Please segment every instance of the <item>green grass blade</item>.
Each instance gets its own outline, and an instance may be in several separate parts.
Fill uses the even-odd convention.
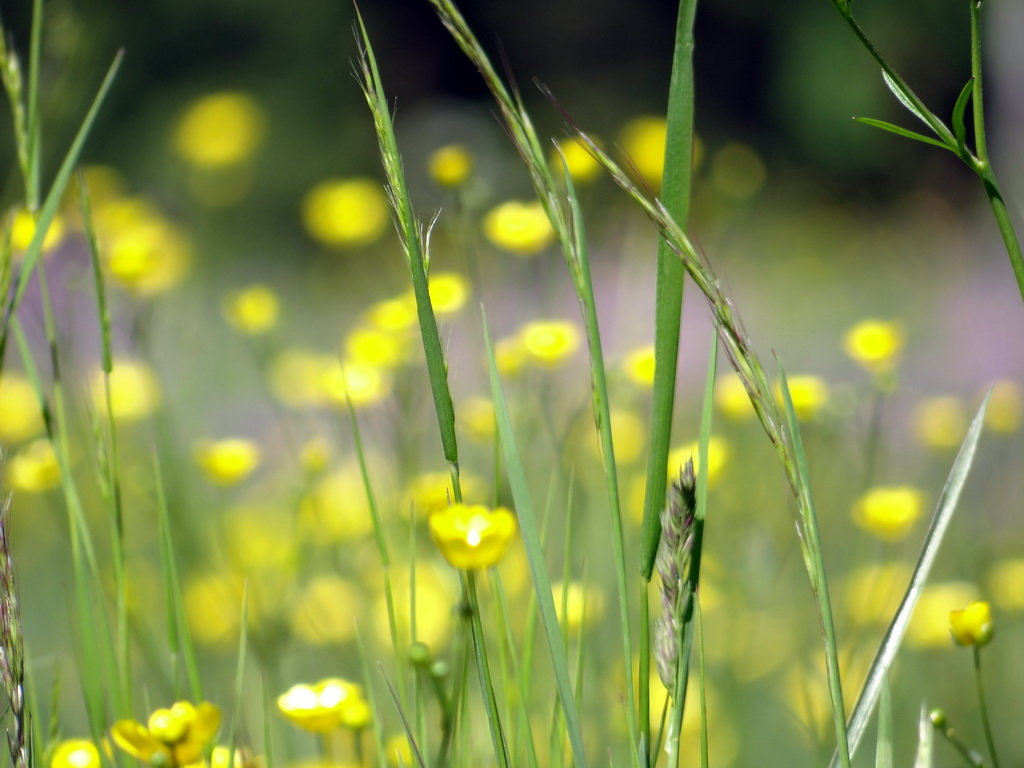
[[[371,728],[374,741],[378,768],[388,768],[388,761],[385,746],[383,728],[380,715],[381,711],[378,704],[375,686],[372,683],[372,677],[362,633],[357,628],[356,635],[357,648],[365,686],[367,701],[374,715],[371,719]]]
[[[226,732],[229,742],[229,759],[227,768],[235,768],[235,755],[238,745],[239,722],[243,719],[240,712],[242,708],[244,699],[245,666],[247,654],[248,640],[248,584],[247,581],[243,589],[240,615],[239,636],[234,687],[234,703],[230,723]]]
[[[879,703],[875,761],[875,768],[893,768],[893,749],[892,744],[893,720],[891,698],[888,683],[883,681]]]
[[[854,753],[866,728],[879,697],[884,680],[895,659],[920,596],[931,570],[955,510],[972,464],[980,437],[989,397],[987,395],[970,425],[951,468],[924,539],[916,565],[904,597],[885,634],[871,665],[865,682],[853,711],[849,727],[850,751]]]
[[[554,673],[556,687],[566,722],[570,743],[577,768],[586,768],[587,764],[579,718],[575,705],[568,670],[568,663],[555,611],[550,581],[545,563],[538,526],[520,455],[517,447],[503,390],[494,357],[493,345],[485,317],[483,327],[492,395],[509,484],[511,488],[522,539],[526,550],[541,620]]]
[[[26,208],[33,212],[38,206],[40,183],[41,127],[41,108],[39,94],[40,63],[42,46],[43,4],[42,0],[33,0],[33,7],[29,59],[29,71],[27,100],[27,139],[28,143],[26,155],[28,173],[26,179]]]
[[[959,94],[954,106],[952,116],[952,127],[960,153],[964,152],[966,145],[966,129],[964,117],[968,103],[973,93],[975,80],[973,75],[967,82]]]
[[[273,744],[271,713],[275,708],[275,704],[272,695],[268,694],[266,680],[264,677],[261,681],[261,686],[263,706],[263,753],[262,757],[265,768],[275,768],[275,764]]]
[[[933,768],[934,736],[934,730],[928,715],[927,708],[922,704],[918,725],[918,744],[914,759],[913,768]]]
[[[651,580],[660,534],[660,513],[666,494],[666,469],[671,437],[685,268],[663,236],[658,243],[655,319],[655,369],[652,393],[650,446],[648,456],[641,543],[641,570],[645,579]],[[680,0],[667,110],[666,144],[662,183],[662,201],[667,212],[684,227],[688,216],[693,161],[694,83],[692,56],[693,50],[693,25],[697,0]]]
[[[947,150],[954,151],[954,148],[940,141],[919,133],[886,121],[872,118],[858,117],[854,117],[855,121],[899,136],[923,143],[939,147]]]
[[[816,599],[819,619],[825,647],[826,673],[832,708],[833,720],[840,764],[845,768],[850,767],[850,751],[838,660],[838,650],[824,559],[817,518],[812,497],[807,461],[785,371],[780,364],[780,383],[783,397],[789,441],[795,463],[798,480],[797,508],[800,520],[801,542],[809,578]]]

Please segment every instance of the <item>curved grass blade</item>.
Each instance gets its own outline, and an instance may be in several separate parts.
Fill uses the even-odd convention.
[[[892,744],[893,718],[890,692],[888,684],[883,680],[880,698],[877,731],[875,763],[875,768],[893,768],[893,751]]]
[[[940,141],[919,133],[879,119],[859,117],[852,118],[858,122],[867,125],[916,141],[953,151],[952,147]]]
[[[982,403],[972,422],[954,461],[927,531],[918,560],[905,595],[885,634],[870,668],[850,721],[849,734],[851,754],[855,752],[879,697],[884,680],[895,658],[918,600],[926,582],[954,512],[974,458],[990,395]],[[836,759],[834,755],[831,765],[835,767]]]
[[[957,141],[957,145],[961,153],[965,152],[966,142],[966,128],[964,118],[967,106],[974,89],[975,78],[972,76],[963,87],[955,103],[952,115],[952,128]]]

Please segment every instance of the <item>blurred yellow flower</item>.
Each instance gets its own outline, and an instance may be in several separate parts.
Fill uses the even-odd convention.
[[[84,739],[69,739],[60,742],[54,751],[50,763],[50,768],[100,768],[101,764],[99,752],[95,745],[92,741]]]
[[[1012,380],[1004,379],[998,381],[993,384],[988,406],[985,416],[985,426],[993,432],[1006,433],[1011,433],[1019,430],[1024,420],[1024,389],[1021,384]]]
[[[709,487],[713,487],[719,478],[729,456],[730,452],[727,443],[721,437],[710,435],[708,445],[708,466],[707,475]],[[688,460],[692,458],[695,472],[699,473],[699,448],[697,440],[670,451],[668,459],[668,477],[670,482],[678,477],[679,473]]]
[[[467,147],[461,144],[451,144],[439,148],[430,154],[428,161],[428,170],[430,175],[439,186],[452,188],[461,186],[469,177],[473,169],[473,158]]]
[[[921,399],[914,407],[912,414],[913,433],[919,442],[926,447],[939,449],[954,448],[959,446],[966,433],[967,419],[962,402],[954,395]]]
[[[36,216],[24,209],[19,209],[14,212],[10,232],[11,249],[17,253],[22,253],[28,249],[36,233]],[[64,238],[65,232],[65,225],[62,217],[58,214],[52,219],[43,239],[41,252],[45,254],[50,252],[60,245]]]
[[[557,150],[552,152],[551,163],[557,173],[561,173],[565,167],[575,183],[586,183],[592,181],[600,174],[601,164],[591,155],[586,146],[578,137],[568,137],[557,142]]]
[[[288,407],[296,409],[306,409],[325,404],[326,394],[321,382],[326,373],[338,365],[336,357],[302,348],[287,348],[274,357],[270,364],[269,377],[269,386],[274,395]]]
[[[513,200],[501,204],[490,210],[485,216],[483,222],[483,231],[487,238],[495,245],[503,249],[522,256],[531,256],[540,252],[552,242],[555,234],[546,213],[540,203],[534,200],[526,202]]]
[[[544,367],[556,366],[575,352],[579,347],[581,339],[579,330],[576,325],[568,321],[550,320],[529,323],[522,328],[519,333],[523,348],[531,361]]]
[[[988,575],[988,590],[991,594],[994,601],[1001,609],[1008,611],[1017,610],[1024,610],[1024,558],[1015,558],[1000,561],[993,565]]]
[[[655,189],[660,186],[665,155],[666,137],[666,120],[659,116],[640,116],[630,121],[622,130],[619,143],[624,153],[646,183]]]
[[[35,435],[43,429],[43,423],[39,402],[32,384],[20,374],[4,369],[0,375],[0,414],[4,414],[0,421],[0,442],[20,442]]]
[[[459,311],[464,305],[469,295],[470,291],[468,283],[462,275],[454,272],[443,272],[429,275],[428,289],[431,305],[435,314],[441,316],[452,314]]]
[[[325,245],[339,247],[350,247],[366,245],[378,239],[386,229],[388,221],[388,204],[381,186],[375,181],[365,178],[345,179],[329,179],[314,187],[305,197],[303,203],[303,220],[310,235]]]
[[[233,756],[230,748],[222,745],[214,746],[211,752],[209,761],[203,761],[197,764],[193,764],[187,768],[258,768],[261,764],[260,758],[247,750],[240,748],[235,748]]]
[[[322,437],[314,437],[303,444],[300,454],[300,459],[303,469],[311,475],[317,475],[325,469],[331,457],[332,451],[329,441]]]
[[[626,375],[632,382],[640,386],[649,387],[653,385],[655,370],[655,351],[653,345],[638,348],[627,355],[623,364],[623,368]]]
[[[141,362],[123,358],[114,360],[109,380],[112,414],[115,419],[127,422],[139,420],[151,414],[159,407],[161,399],[160,389],[155,375],[149,367]],[[106,413],[106,404],[103,372],[99,371],[93,376],[91,391],[94,406],[99,413]]]
[[[812,420],[818,416],[829,400],[829,391],[827,383],[819,377],[811,375],[796,375],[787,377],[791,399],[796,416],[800,420]],[[781,406],[783,400],[781,382],[775,382],[775,397]]]
[[[28,493],[41,493],[56,487],[60,481],[60,471],[56,456],[48,438],[40,438],[25,446],[9,460],[7,480],[12,489]]]
[[[646,428],[643,420],[633,412],[614,407],[610,412],[610,422],[616,463],[629,464],[641,457],[645,448]],[[586,444],[591,453],[600,460],[602,456],[600,437],[591,418],[585,418],[582,426],[586,431]]]
[[[486,568],[498,564],[516,532],[516,520],[512,512],[504,508],[490,509],[482,505],[454,504],[429,517],[429,527],[434,541],[444,558],[454,567],[464,569]]]
[[[722,413],[728,418],[735,421],[747,420],[754,416],[755,412],[748,393],[740,377],[733,371],[722,376],[716,381],[714,393],[714,402]],[[791,396],[795,396],[792,379],[790,380]],[[794,398],[794,407],[796,406]]]
[[[224,516],[224,531],[229,558],[232,566],[243,576],[249,576],[258,571],[268,571],[280,576],[292,570],[297,560],[297,550],[294,515],[288,510],[266,504],[245,504],[231,509]]]
[[[410,293],[402,296],[382,301],[372,305],[365,315],[367,322],[383,331],[392,332],[400,332],[413,328],[418,322],[417,310],[414,298]]]
[[[198,642],[208,645],[230,645],[235,643],[240,621],[242,598],[241,590],[233,580],[223,575],[211,573],[193,576],[186,581],[183,591],[183,600],[186,618],[191,634]]]
[[[341,364],[335,361],[322,371],[319,380],[327,401],[341,407],[346,407],[346,403],[350,402],[354,408],[374,404],[386,398],[391,393],[391,380],[384,369],[378,366],[352,360],[348,360]]]
[[[495,413],[493,403],[489,398],[476,396],[468,398],[460,404],[457,410],[457,416],[461,424],[470,438],[479,442],[487,442],[492,440],[495,434]]]
[[[855,502],[853,509],[853,519],[857,525],[877,537],[886,541],[897,541],[907,536],[914,525],[924,512],[924,495],[922,491],[910,486],[879,486],[870,489]]]
[[[208,480],[212,483],[224,486],[234,485],[244,480],[258,467],[261,457],[259,446],[251,440],[240,438],[228,438],[220,440],[203,440],[197,443],[195,450],[195,458]]]
[[[739,200],[751,197],[764,185],[767,174],[764,162],[753,148],[743,143],[731,142],[719,149],[712,158],[710,165],[712,183],[719,192],[727,197]]]
[[[332,575],[313,578],[304,588],[292,607],[292,627],[296,635],[304,641],[315,645],[346,642],[355,636],[362,598],[362,588],[349,580]]]
[[[410,359],[412,350],[412,338],[408,334],[382,330],[371,327],[359,327],[349,332],[343,342],[343,348],[350,364],[359,364],[374,367],[383,367],[388,368],[400,365]]]
[[[978,589],[973,583],[952,581],[926,585],[922,591],[907,630],[906,645],[912,648],[947,648],[950,641],[949,620],[950,612],[958,607],[971,603],[978,599]]]
[[[300,506],[299,517],[300,531],[312,542],[329,544],[361,538],[372,532],[372,520],[361,475],[356,467],[343,467],[328,474],[317,483]]]
[[[447,642],[452,630],[453,610],[459,599],[458,583],[449,569],[435,567],[425,561],[418,560],[415,565],[415,585],[414,592],[410,584],[412,576],[407,566],[392,567],[390,578],[398,639],[399,644],[409,644],[415,639],[432,647],[441,646]],[[388,604],[382,583],[377,583],[373,592],[375,599],[373,610],[374,629],[381,641],[387,642],[391,640],[390,616]],[[411,629],[415,623],[416,637],[411,637]]]
[[[847,613],[856,624],[886,624],[891,620],[899,606],[912,575],[912,568],[909,564],[901,562],[889,562],[866,565],[856,569],[845,577],[841,593]]]
[[[174,134],[173,145],[178,154],[187,162],[199,168],[216,169],[236,165],[248,159],[259,145],[262,139],[264,127],[263,111],[257,102],[249,95],[237,92],[220,92],[199,98],[190,105],[179,120]]]
[[[206,701],[195,706],[188,702],[178,701],[169,708],[156,709],[150,716],[145,726],[134,720],[120,720],[111,727],[110,734],[115,744],[131,756],[148,763],[169,766],[184,766],[199,761],[219,728],[220,722],[220,710]]]
[[[407,735],[403,733],[399,733],[390,737],[385,741],[384,748],[389,765],[405,768],[411,768],[414,764],[414,759],[412,750]]]
[[[527,361],[527,353],[520,334],[498,340],[494,346],[495,363],[498,371],[504,376],[515,377],[521,372]]]
[[[327,733],[341,726],[358,729],[366,726],[370,720],[370,710],[360,685],[338,678],[328,678],[313,684],[296,684],[277,698],[278,708],[287,719],[303,730],[321,733]]]
[[[852,326],[844,335],[843,348],[848,356],[867,370],[875,373],[887,371],[893,367],[898,360],[904,344],[904,334],[900,323],[875,319],[866,319]]]
[[[277,323],[279,314],[279,300],[275,291],[265,284],[254,284],[228,294],[222,304],[222,313],[228,323],[237,330],[248,335],[261,335],[273,330]]]
[[[403,513],[414,510],[416,517],[422,519],[442,510],[455,501],[450,472],[427,472],[414,477],[405,491],[405,499],[402,505]],[[473,475],[464,472],[459,476],[464,501],[474,501],[481,498],[485,492],[485,484],[481,479]]]
[[[551,586],[552,594],[557,617],[565,629],[572,633],[587,625],[600,621],[604,613],[605,599],[603,592],[595,585],[573,580],[568,582],[553,582]]]
[[[971,602],[966,608],[951,610],[949,617],[949,624],[950,632],[956,644],[964,646],[983,646],[992,640],[994,633],[990,606],[988,602],[980,601]]]
[[[776,610],[738,610],[729,617],[727,658],[737,679],[746,682],[763,678],[777,670],[797,655],[796,645],[799,635],[794,630],[794,618]],[[701,604],[702,610],[706,610],[702,584]]]
[[[105,247],[103,251],[108,272],[118,285],[128,291],[142,297],[149,297],[165,291],[178,284],[186,272],[190,258],[188,241],[176,226],[156,217],[139,220],[111,230],[104,238]]]

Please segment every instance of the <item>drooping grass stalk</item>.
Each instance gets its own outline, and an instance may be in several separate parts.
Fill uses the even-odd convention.
[[[529,174],[535,193],[551,224],[566,262],[580,308],[588,344],[595,425],[599,436],[611,517],[612,544],[615,566],[627,695],[630,702],[627,712],[627,723],[634,745],[640,741],[637,720],[632,662],[633,644],[626,575],[626,558],[618,479],[611,428],[607,381],[583,219],[570,174],[563,172],[564,192],[556,181],[542,144],[521,99],[504,83],[481,45],[452,0],[430,0],[440,19],[468,58],[474,63],[499,107],[506,129]]]
[[[977,176],[983,186],[1006,249],[1022,299],[1024,299],[1024,255],[988,154],[984,115],[980,27],[980,10],[983,0],[967,0],[970,10],[971,79],[966,84],[954,107],[950,128],[936,115],[896,72],[873,43],[852,15],[852,0],[832,0],[833,4],[858,39],[882,70],[886,84],[906,109],[926,124],[937,139],[932,138],[880,120],[858,119],[862,122],[904,137],[947,149],[961,159]],[[974,151],[967,144],[964,114],[968,98],[973,101],[973,121]]]
[[[32,710],[27,707],[27,695],[25,681],[25,653],[17,584],[9,535],[11,505],[12,499],[8,496],[0,501],[0,682],[3,686],[9,713],[14,726],[6,733],[13,768],[31,768],[34,763],[31,747],[32,719]]]
[[[484,317],[483,330],[491,388],[500,439],[522,539],[530,567],[540,617],[554,674],[557,693],[565,717],[567,730],[576,768],[586,768],[587,762],[579,719],[568,672],[568,660],[562,642],[552,596],[550,580],[545,563],[539,528],[533,509],[531,497],[517,445],[495,360],[492,340]]]

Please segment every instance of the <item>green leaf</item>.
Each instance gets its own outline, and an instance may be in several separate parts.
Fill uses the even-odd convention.
[[[972,422],[952,466],[925,537],[919,557],[906,592],[900,605],[889,626],[872,663],[850,720],[849,733],[851,755],[855,752],[880,695],[885,678],[894,661],[910,620],[931,570],[957,504],[975,455],[989,398],[987,395]],[[837,763],[833,755],[832,767]]]
[[[913,768],[932,768],[933,760],[934,730],[929,718],[927,708],[922,704],[918,727],[918,746],[913,764]]]
[[[856,121],[903,137],[952,151],[952,147],[940,141],[927,136],[891,123],[879,119],[859,117],[853,117]]]
[[[963,152],[966,145],[966,128],[964,120],[966,109],[972,95],[974,83],[974,77],[969,78],[959,95],[955,103],[952,116],[952,126],[954,134],[956,138],[958,148]]]
[[[876,745],[875,768],[892,768],[893,764],[892,737],[893,721],[891,699],[888,683],[883,679],[879,707]]]
[[[928,126],[931,127],[928,119],[922,111],[915,105],[906,92],[906,86],[895,81],[888,73],[883,70],[882,74],[884,82],[889,89],[905,108]]]

